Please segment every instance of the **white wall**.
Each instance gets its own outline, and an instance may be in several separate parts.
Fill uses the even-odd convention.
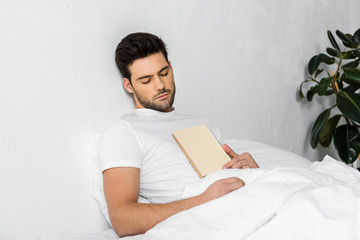
[[[208,116],[222,131],[225,138],[238,138],[256,140],[298,153],[316,161],[325,153],[309,147],[309,132],[312,123],[324,105],[330,104],[319,100],[317,104],[300,103],[296,93],[299,85],[305,78],[307,61],[328,46],[326,31],[339,29],[353,33],[358,27],[360,2],[356,0],[302,0],[247,0],[157,1],[111,0],[106,1],[36,0],[0,0],[0,197],[0,240],[32,235],[46,240],[48,236],[88,232],[94,232],[107,227],[92,197],[92,167],[91,153],[93,136],[116,117],[128,112],[133,108],[132,101],[122,88],[120,75],[114,63],[114,51],[117,44],[127,33],[139,31],[147,31],[159,34],[168,45],[170,56],[175,72],[177,86],[176,109],[190,113]]]

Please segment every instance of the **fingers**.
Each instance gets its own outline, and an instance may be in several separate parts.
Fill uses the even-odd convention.
[[[249,153],[243,153],[239,155],[235,154],[237,155],[230,161],[226,163],[223,167],[225,169],[237,169],[242,168],[240,169],[249,168],[258,168],[258,165]]]
[[[239,154],[235,154],[237,153],[233,151],[227,144],[223,144],[222,147],[225,152],[232,158],[233,158]]]
[[[226,163],[223,167],[225,169],[226,169],[243,168],[247,166],[247,164],[246,160],[242,159],[235,159],[234,157],[234,159]]]
[[[228,178],[222,179],[216,181],[210,185],[206,191],[201,196],[205,197],[206,201],[212,200],[220,197],[240,188],[244,186],[245,182],[241,179],[236,177],[232,177]]]
[[[237,177],[228,177],[230,178],[226,178],[218,180],[219,181],[223,181],[223,182],[231,184],[232,183],[240,181],[239,180],[243,181],[239,178]]]
[[[223,169],[227,169],[232,167],[230,166],[232,166],[239,161],[238,160],[238,159],[233,158],[233,159],[226,163],[223,167]]]
[[[225,191],[228,193],[240,188],[244,186],[245,184],[245,182],[241,179],[237,177],[229,177],[231,178],[227,178],[219,180],[218,179],[219,184],[226,184],[224,185],[226,189]]]
[[[240,160],[236,162],[229,167],[229,169],[238,169],[249,168],[248,164],[247,162],[243,160]]]
[[[238,181],[235,181],[229,184],[228,185],[228,191],[229,193],[242,187],[246,184],[245,183],[243,180],[239,179]]]
[[[229,179],[230,182],[228,184],[228,191],[231,192],[244,186],[245,184],[245,183],[242,179],[235,177],[233,177]]]
[[[228,162],[223,166],[224,169],[235,168],[241,168],[246,166],[248,161],[247,160],[247,156],[244,154],[240,154],[242,155],[238,155]]]
[[[248,166],[246,161],[239,161],[237,162],[230,167],[232,169],[240,169],[249,168],[249,166]]]
[[[231,178],[226,178],[228,179],[228,183],[232,184],[235,183],[239,183],[243,185],[241,186],[245,185],[245,182],[241,179],[237,177],[229,177]]]

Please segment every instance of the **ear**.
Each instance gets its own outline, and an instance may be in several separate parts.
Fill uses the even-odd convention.
[[[131,95],[134,91],[129,79],[125,78],[123,78],[123,85],[127,92],[131,93]]]

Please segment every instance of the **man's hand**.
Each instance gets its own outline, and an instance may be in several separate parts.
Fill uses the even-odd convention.
[[[216,181],[208,187],[206,191],[202,194],[205,199],[205,201],[209,201],[220,197],[240,188],[244,186],[245,182],[241,179],[236,177],[231,177],[229,178],[221,179]]]
[[[247,168],[257,168],[259,167],[255,161],[250,154],[250,153],[245,152],[247,153],[238,154],[233,151],[227,144],[222,145],[222,147],[224,150],[232,159],[223,166],[224,170],[225,169],[233,168],[232,169],[238,168],[242,169]]]

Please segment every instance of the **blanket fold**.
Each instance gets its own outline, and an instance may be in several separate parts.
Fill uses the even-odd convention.
[[[225,169],[212,174],[187,187],[184,191],[182,198],[194,196],[200,194],[206,190],[209,185],[219,179],[236,176],[244,180],[247,185],[227,195],[175,215],[160,223],[143,235],[140,239],[244,239],[248,240],[265,239],[360,239],[360,229],[358,225],[360,221],[360,173],[344,164],[326,156],[323,161],[313,163],[307,168],[283,167],[268,169],[254,169],[234,170]]]

